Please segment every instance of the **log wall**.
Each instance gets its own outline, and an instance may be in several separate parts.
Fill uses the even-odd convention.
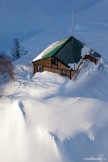
[[[90,60],[90,61],[95,63],[96,64],[97,64],[97,60],[89,55],[85,55],[84,59],[86,60],[86,59]]]
[[[69,68],[60,62],[58,60],[58,69],[69,70]]]
[[[47,58],[47,59],[37,61],[33,63],[34,67],[34,73],[38,72],[38,66],[42,66],[43,70],[43,71],[47,71],[60,74],[61,75],[62,70],[66,70],[66,76],[71,79],[74,75],[75,75],[76,71],[73,71],[66,66],[62,63],[58,61],[58,63],[57,68],[55,65],[55,67],[51,65],[51,58]]]
[[[33,63],[39,66],[47,67],[51,67],[51,58],[46,58],[48,59],[40,60]]]

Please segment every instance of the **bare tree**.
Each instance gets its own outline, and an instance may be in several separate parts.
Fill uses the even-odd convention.
[[[11,58],[2,52],[0,54],[0,74],[4,80],[5,76],[6,77],[13,79],[14,79],[13,73],[12,60]]]
[[[16,60],[23,56],[24,55],[28,53],[28,51],[26,51],[24,47],[21,46],[19,41],[16,37],[14,40],[14,46],[12,50],[13,59]]]

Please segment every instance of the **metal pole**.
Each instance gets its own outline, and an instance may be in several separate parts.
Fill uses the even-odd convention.
[[[73,35],[73,24],[74,20],[73,13],[74,15],[73,11],[73,7],[72,10],[72,14],[71,27],[71,35]]]

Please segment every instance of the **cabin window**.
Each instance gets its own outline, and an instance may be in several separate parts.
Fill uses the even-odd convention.
[[[66,76],[66,70],[61,70],[61,74]]]
[[[53,59],[52,57],[51,62],[52,67],[57,68],[58,64],[58,62],[54,57]]]
[[[43,72],[43,67],[42,66],[38,66],[38,72]]]

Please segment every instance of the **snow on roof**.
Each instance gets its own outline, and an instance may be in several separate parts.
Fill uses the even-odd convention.
[[[90,48],[89,48],[86,46],[85,45],[82,49],[81,56],[82,54],[82,57],[85,55],[90,53]]]
[[[51,45],[46,48],[43,52],[39,54],[36,58],[32,60],[32,62],[42,59],[42,58],[46,53],[47,52],[56,44],[57,44],[58,41],[51,44]]]
[[[75,70],[73,69],[76,69],[77,65],[76,63],[69,63],[68,65],[71,69]]]
[[[81,56],[82,54],[82,57],[86,55],[89,55],[95,58],[100,58],[102,56],[100,54],[89,48],[85,46],[82,48]]]
[[[33,58],[32,62],[42,59],[47,58],[54,55],[64,44],[69,38],[64,38],[66,39],[63,39],[59,41],[53,43],[49,46],[41,53],[34,59]]]

